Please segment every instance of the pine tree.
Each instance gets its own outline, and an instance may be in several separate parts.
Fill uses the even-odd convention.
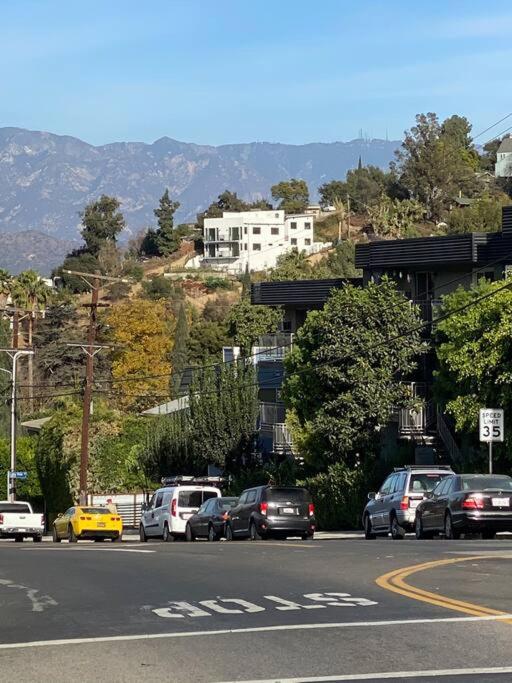
[[[175,333],[175,337],[174,346],[171,352],[170,357],[172,367],[170,381],[170,394],[173,399],[178,397],[181,383],[182,376],[187,364],[188,354],[188,345],[189,331],[187,318],[185,308],[183,304],[181,304],[179,311]]]
[[[181,203],[172,201],[170,198],[168,189],[166,189],[159,202],[159,207],[153,211],[158,222],[158,229],[156,235],[156,242],[160,254],[166,256],[176,251],[179,247],[179,237],[174,230],[174,215]]]

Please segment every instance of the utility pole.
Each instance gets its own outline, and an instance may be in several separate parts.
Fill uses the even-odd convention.
[[[80,505],[87,505],[88,481],[89,441],[89,426],[90,420],[94,370],[94,358],[102,349],[111,347],[95,345],[97,330],[97,307],[108,307],[108,304],[99,303],[99,292],[102,281],[106,284],[117,282],[130,283],[130,279],[103,276],[98,273],[91,274],[68,270],[64,270],[63,273],[79,276],[88,284],[92,292],[90,304],[85,304],[90,310],[87,340],[86,344],[68,344],[68,346],[80,347],[86,356],[86,367],[83,404],[81,439],[79,490]]]
[[[22,356],[32,356],[35,352],[31,349],[5,348],[0,351],[8,354],[12,360],[11,382],[10,421],[10,468],[7,474],[7,496],[9,501],[12,502],[16,499],[16,479],[12,476],[16,469],[16,403],[16,395],[17,361]]]
[[[351,226],[350,223],[350,196],[351,195],[347,194],[347,239],[350,239]]]

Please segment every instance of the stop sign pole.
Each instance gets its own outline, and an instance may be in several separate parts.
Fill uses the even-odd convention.
[[[492,446],[494,442],[504,442],[504,413],[503,409],[496,409],[482,408],[479,414],[479,424],[480,442],[488,442],[489,454],[489,473],[492,474],[493,470],[493,459]]]

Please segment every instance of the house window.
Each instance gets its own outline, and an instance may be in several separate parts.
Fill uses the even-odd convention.
[[[252,248],[253,246],[253,251],[261,251],[261,244],[259,243],[253,243]]]
[[[279,213],[275,213],[275,218],[279,218]]]
[[[261,228],[259,227],[253,227],[253,231],[252,231],[254,235],[257,235],[261,234]]]
[[[293,221],[290,224],[290,228],[292,229],[296,229],[297,227],[297,222]]]
[[[311,244],[311,239],[309,238],[305,238],[304,242],[306,246],[312,245]]]
[[[279,228],[277,227],[272,227],[271,230],[271,234],[274,235],[279,235]]]
[[[268,247],[272,247],[273,245],[273,243],[269,243],[268,246]]]
[[[297,245],[297,240],[296,238],[292,238],[291,241],[291,245]]]
[[[307,230],[311,229],[311,223],[309,222],[305,222],[304,227],[305,230]]]
[[[245,249],[243,250],[247,250],[247,244],[244,244],[243,248]]]
[[[246,225],[244,228],[244,234],[247,235],[248,230]]]

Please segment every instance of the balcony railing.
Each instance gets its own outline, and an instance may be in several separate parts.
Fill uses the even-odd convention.
[[[416,407],[412,408],[399,409],[398,414],[398,423],[399,433],[404,436],[424,435],[434,423],[436,418],[434,405],[432,400],[424,402]]]
[[[273,436],[274,450],[276,453],[280,453],[291,452],[293,443],[292,442],[291,434],[289,430],[285,424],[275,424],[273,427]]]
[[[411,301],[411,303],[419,308],[420,315],[421,319],[425,322],[434,322],[438,314],[438,310],[441,305],[441,301],[436,299],[431,299],[427,300],[421,299]]]
[[[265,402],[260,402],[260,421],[262,426],[271,425],[275,425],[279,423],[284,423],[285,421],[286,410],[284,404]]]
[[[252,346],[252,352],[254,363],[262,361],[282,361],[289,350],[291,349],[293,341],[293,335],[286,333],[279,333],[272,335],[264,335],[259,338],[257,346]]]

